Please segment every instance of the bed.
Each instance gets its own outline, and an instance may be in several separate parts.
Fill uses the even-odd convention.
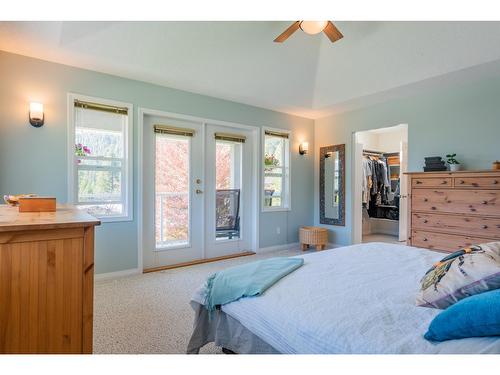
[[[259,297],[244,298],[222,306],[210,319],[203,305],[203,286],[196,291],[191,302],[196,315],[193,334],[188,347],[187,353],[197,353],[202,346],[209,342],[241,354],[257,353],[314,354],[384,354],[491,353],[500,353],[500,337],[471,338],[432,343],[422,338],[431,321],[441,310],[415,306],[415,299],[421,277],[430,266],[443,257],[442,253],[397,244],[377,243],[368,243],[339,248],[303,255],[305,265],[279,281]]]

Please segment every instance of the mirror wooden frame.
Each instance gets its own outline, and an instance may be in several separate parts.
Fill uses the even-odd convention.
[[[340,144],[320,148],[320,174],[319,179],[320,195],[319,199],[320,211],[320,223],[324,224],[341,226],[345,226],[345,144]],[[339,197],[339,214],[337,219],[325,217],[325,181],[324,183],[325,175],[325,158],[326,154],[331,152],[338,152],[339,154]]]

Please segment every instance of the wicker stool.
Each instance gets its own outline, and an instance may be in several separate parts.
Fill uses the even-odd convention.
[[[319,227],[307,226],[303,226],[305,227],[300,227],[299,232],[299,241],[301,245],[302,251],[306,250],[310,245],[314,245],[316,248],[316,250],[324,250],[328,241],[328,233],[327,229]]]

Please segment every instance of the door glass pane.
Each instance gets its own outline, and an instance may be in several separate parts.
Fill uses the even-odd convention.
[[[242,147],[241,143],[216,140],[216,226],[215,231],[217,240],[235,239],[240,238],[241,196],[241,169]]]
[[[189,194],[190,156],[190,138],[170,135],[156,134],[155,179],[155,230],[156,248],[165,248],[189,245]]]

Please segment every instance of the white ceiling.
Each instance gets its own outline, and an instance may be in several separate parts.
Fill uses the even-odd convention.
[[[500,59],[500,22],[334,22],[344,35],[343,39],[333,44],[322,34],[311,36],[298,31],[283,44],[273,43],[273,39],[288,26],[291,22],[258,22],[0,22],[0,49],[11,52],[161,85],[312,118],[320,117],[336,111],[357,98],[364,98],[411,84]]]

